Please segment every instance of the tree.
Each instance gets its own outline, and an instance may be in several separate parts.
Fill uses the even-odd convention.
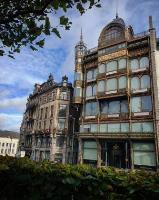
[[[73,9],[80,13],[81,15],[86,12],[87,9],[91,9],[93,6],[100,7],[100,0],[0,0],[0,56],[7,55],[13,58],[13,55],[15,52],[19,53],[22,46],[30,46],[31,49],[35,51],[40,47],[43,48],[45,40],[45,36],[49,35],[53,33],[60,38],[59,27],[63,27],[64,29],[69,30],[71,26],[72,22],[70,20],[66,15],[68,10]],[[50,21],[50,17],[54,17],[59,10],[61,14],[62,13],[59,17],[59,24],[54,27]]]

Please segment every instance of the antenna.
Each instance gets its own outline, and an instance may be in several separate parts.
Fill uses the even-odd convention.
[[[80,40],[82,43],[83,39],[82,29],[82,27],[81,30]]]
[[[118,18],[118,0],[116,0],[116,18]]]

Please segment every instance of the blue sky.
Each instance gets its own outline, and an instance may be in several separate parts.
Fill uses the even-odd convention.
[[[116,0],[101,0],[102,8],[95,8],[90,10],[82,16],[74,11],[69,12],[68,15],[70,17],[73,24],[69,31],[61,30],[62,40],[53,35],[46,38],[46,43],[43,49],[36,52],[34,52],[27,48],[23,48],[20,54],[15,55],[15,60],[9,58],[5,56],[0,58],[0,125],[0,129],[8,130],[19,131],[20,125],[25,107],[27,97],[32,91],[35,83],[41,83],[47,79],[51,72],[58,83],[61,79],[61,76],[66,74],[69,78],[70,81],[73,81],[74,59],[74,46],[79,40],[81,27],[82,27],[84,40],[88,48],[92,48],[98,45],[97,44],[99,35],[103,27],[115,17],[116,7]],[[159,0],[119,0],[119,17],[122,17],[127,25],[131,25],[136,33],[144,31],[148,29],[148,16],[153,15],[154,28],[155,27],[158,34],[159,32]],[[52,20],[53,22],[57,22],[57,15]]]

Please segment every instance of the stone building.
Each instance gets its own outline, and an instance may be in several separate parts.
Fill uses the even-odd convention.
[[[155,169],[158,165],[159,131],[159,54],[155,28],[153,26],[151,16],[149,19],[149,29],[143,33],[135,34],[131,26],[126,26],[124,20],[116,16],[116,18],[104,27],[100,34],[97,47],[89,50],[88,51],[81,35],[80,41],[75,48],[75,66],[74,95],[74,102],[81,110],[79,121],[80,131],[78,134],[79,149],[78,154],[78,163],[85,163],[97,166],[113,166],[119,168],[142,168],[140,167]]]
[[[68,163],[73,162],[73,148],[72,143],[74,138],[73,135],[76,121],[75,118],[76,114],[76,110],[71,103],[73,95],[73,89],[72,84],[68,82],[68,78],[66,76],[62,77],[62,81],[59,83],[55,82],[51,73],[48,80],[42,84],[36,84],[33,93],[29,97],[26,105],[26,109],[21,126],[20,139],[21,150],[25,150],[26,156],[27,156],[34,160],[39,161],[46,159],[57,162]]]

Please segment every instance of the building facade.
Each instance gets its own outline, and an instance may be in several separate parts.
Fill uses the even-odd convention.
[[[42,84],[36,84],[33,93],[29,97],[27,102],[20,133],[21,138],[20,139],[21,150],[25,150],[25,154],[33,160],[40,161],[45,159],[50,160],[55,162],[68,163],[73,162],[73,148],[72,144],[73,140],[73,134],[76,121],[75,118],[76,111],[74,111],[74,107],[71,105],[73,94],[73,89],[72,84],[68,82],[68,78],[66,76],[62,77],[62,81],[59,83],[55,82],[52,75],[50,75],[47,81]]]
[[[147,168],[156,169],[158,165],[159,133],[159,54],[155,28],[153,26],[151,16],[149,19],[149,28],[146,32],[135,34],[131,26],[126,26],[124,20],[116,16],[115,19],[104,27],[100,34],[97,47],[89,50],[88,51],[81,35],[80,41],[75,48],[75,69],[74,92],[74,104],[81,108],[80,116],[79,120],[80,130],[78,134],[78,163],[85,163],[97,166],[111,166],[119,168]]]
[[[8,155],[9,156],[15,157],[17,153],[19,142],[19,138],[14,136],[10,136],[0,135],[0,155],[4,156]]]

